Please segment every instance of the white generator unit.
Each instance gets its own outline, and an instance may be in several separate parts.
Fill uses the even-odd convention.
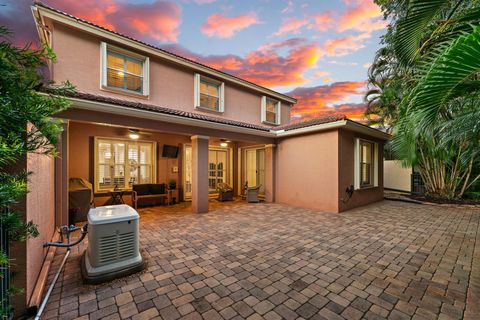
[[[140,271],[144,268],[144,263],[139,248],[139,215],[136,210],[126,204],[106,206],[90,209],[88,215],[88,246],[82,258],[82,274],[85,282],[91,284],[97,284]]]

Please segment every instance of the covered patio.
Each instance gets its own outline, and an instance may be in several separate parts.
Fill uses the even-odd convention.
[[[202,215],[193,214],[187,203],[169,207],[144,208],[140,210],[141,248],[148,265],[144,272],[97,286],[82,285],[79,270],[79,262],[85,243],[71,255],[47,306],[43,319],[210,319],[475,319],[478,312],[480,249],[480,212],[476,209],[424,205],[387,201],[352,210],[338,215],[284,205],[267,203],[253,204],[234,202],[218,203],[211,201],[209,213]],[[58,250],[49,277],[51,281],[63,255],[63,250]]]
[[[218,186],[223,182],[232,188],[235,198],[240,198],[247,183],[249,187],[260,186],[259,194],[261,199],[267,202],[274,201],[274,140],[266,128],[234,122],[217,124],[215,118],[199,121],[197,126],[192,125],[192,119],[157,113],[150,112],[143,118],[141,111],[136,110],[132,116],[129,108],[123,115],[116,99],[114,105],[107,101],[101,102],[82,99],[72,99],[73,107],[57,116],[64,120],[64,127],[59,148],[60,156],[56,163],[55,170],[57,194],[56,204],[58,212],[63,212],[61,225],[66,223],[68,214],[69,179],[74,178],[84,179],[92,184],[95,206],[112,204],[115,200],[112,191],[121,191],[122,201],[133,206],[132,196],[133,186],[137,184],[163,184],[161,194],[168,192],[168,197],[147,199],[140,204],[153,205],[163,205],[187,201],[191,203],[190,209],[196,213],[208,212],[209,199],[218,198]],[[108,113],[109,108],[115,108],[116,114]]]

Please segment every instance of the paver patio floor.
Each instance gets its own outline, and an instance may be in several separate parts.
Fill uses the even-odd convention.
[[[480,210],[423,205],[386,201],[339,214],[330,214],[278,204],[235,204],[217,205],[209,214],[191,214],[181,206],[141,209],[141,244],[148,267],[143,273],[98,286],[82,285],[79,269],[80,253],[85,245],[73,252],[48,304],[43,318],[86,319],[270,319],[461,319],[465,313],[474,319],[479,303],[475,298],[479,288],[479,279],[472,276],[472,265],[478,273],[480,242],[479,234]],[[51,270],[51,279],[63,256],[59,250]]]

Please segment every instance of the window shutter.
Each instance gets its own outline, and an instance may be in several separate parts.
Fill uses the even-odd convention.
[[[266,96],[262,96],[261,103],[261,121],[264,122],[266,121]]]
[[[360,139],[356,138],[358,139],[355,139],[354,152],[354,189],[356,190],[360,189],[360,173],[361,175],[360,168]]]
[[[106,87],[107,85],[107,45],[105,42],[101,42],[100,45],[100,86],[102,87]]]
[[[220,112],[224,112],[225,106],[224,100],[225,84],[223,81],[219,87],[219,110]]]
[[[196,73],[194,76],[194,108],[196,108],[200,106],[200,74]]]
[[[148,96],[149,94],[149,59],[150,58],[146,57],[143,63],[143,95]]]
[[[276,124],[279,124],[277,125],[281,124],[281,104],[280,100],[277,104],[277,115]]]
[[[378,187],[379,183],[378,178],[379,164],[379,160],[380,162],[378,155],[379,155],[378,148],[378,143],[374,143],[374,157],[373,161],[374,175],[373,173],[374,179],[374,187]]]

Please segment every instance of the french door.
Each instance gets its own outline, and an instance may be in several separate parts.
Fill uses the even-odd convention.
[[[245,167],[244,170],[245,174],[244,179],[245,183],[250,187],[261,185],[260,189],[260,193],[264,194],[265,180],[265,149],[261,148],[256,149],[245,149],[244,158]]]
[[[218,184],[223,182],[231,185],[232,177],[232,169],[231,149],[227,148],[214,147],[209,147],[208,164],[208,189],[210,194],[216,194]],[[184,188],[184,193],[183,197],[185,201],[191,200],[192,190],[192,149],[191,145],[184,145],[184,174],[183,178]]]
[[[218,184],[221,183],[227,183],[228,154],[228,150],[220,149],[210,149],[209,152],[209,193],[216,193]]]

